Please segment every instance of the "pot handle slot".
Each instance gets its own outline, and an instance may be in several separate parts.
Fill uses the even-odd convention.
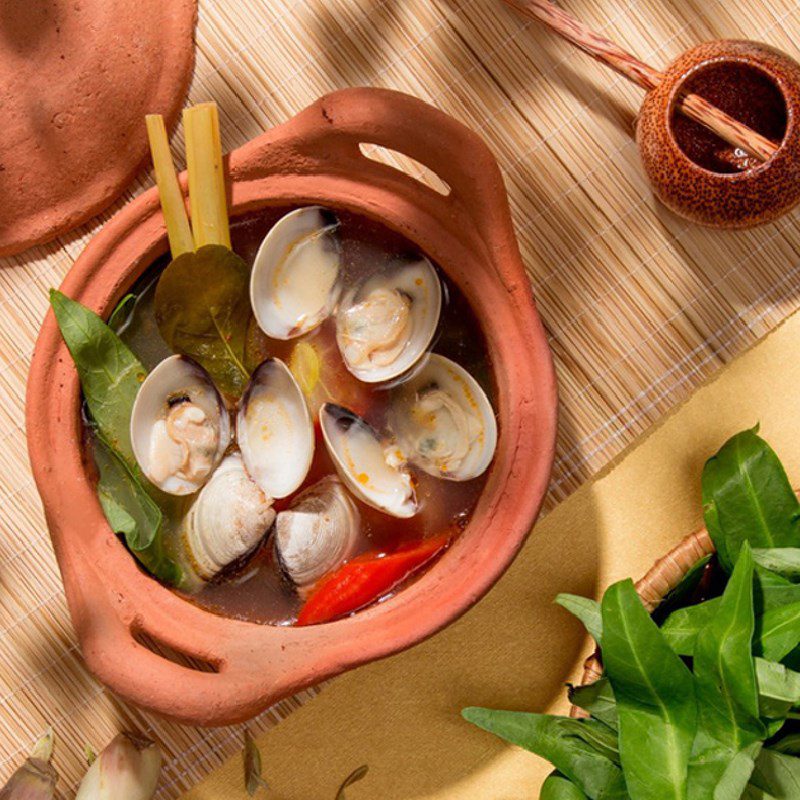
[[[413,96],[391,90],[363,87],[342,90],[323,97],[288,123],[285,128],[296,152],[292,165],[307,174],[336,174],[368,180],[378,185],[391,181],[393,190],[402,193],[407,203],[439,208],[439,218],[453,219],[451,205],[457,205],[470,216],[476,231],[489,248],[506,248],[509,238],[514,241],[505,186],[496,159],[480,136],[446,113]],[[373,145],[399,153],[412,159],[437,176],[450,189],[446,195],[423,184],[414,176],[363,155],[361,144]],[[270,159],[270,150],[275,141],[266,135],[261,152],[262,164]],[[276,158],[284,159],[286,154],[275,150]]]

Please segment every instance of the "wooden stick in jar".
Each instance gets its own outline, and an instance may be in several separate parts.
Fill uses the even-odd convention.
[[[504,0],[508,5],[546,25],[549,29],[594,58],[610,67],[635,84],[648,91],[658,86],[663,78],[663,74],[624,50],[610,40],[598,34],[549,0]],[[730,145],[740,148],[752,156],[762,161],[768,160],[778,150],[778,145],[734,118],[696,94],[685,94],[678,98],[677,109],[683,114],[706,127]]]

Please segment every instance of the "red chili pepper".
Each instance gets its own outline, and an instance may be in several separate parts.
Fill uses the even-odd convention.
[[[440,536],[403,546],[389,554],[370,552],[353,559],[319,582],[303,606],[298,616],[297,625],[301,626],[326,622],[357,610],[384,595],[440,552],[448,544],[449,536]]]

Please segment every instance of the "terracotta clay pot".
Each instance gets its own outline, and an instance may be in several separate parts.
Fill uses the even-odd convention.
[[[451,549],[421,578],[393,598],[346,619],[319,626],[299,628],[271,627],[216,616],[189,604],[142,572],[106,523],[89,476],[83,447],[78,376],[50,311],[46,317],[33,357],[27,393],[27,431],[31,460],[63,578],[71,614],[88,668],[123,699],[189,724],[218,725],[248,719],[282,697],[362,663],[394,653],[428,637],[461,615],[497,581],[525,540],[545,494],[553,459],[556,424],[556,385],[550,353],[518,251],[500,171],[489,150],[475,134],[441,112],[409,96],[378,89],[350,89],[327,96],[285,124],[265,134],[230,155],[231,209],[234,216],[270,205],[319,203],[365,215],[406,236],[437,262],[466,295],[483,324],[498,391],[499,447],[473,518]],[[69,295],[105,316],[147,267],[168,249],[156,190],[151,190],[126,207],[93,239],[61,287]],[[364,157],[358,145],[366,141],[400,151],[433,169],[451,188],[446,197],[402,172]],[[195,671],[159,656],[136,639],[143,635],[214,666],[214,672]]]
[[[656,194],[667,207],[691,221],[714,227],[743,228],[770,221],[784,214],[800,201],[800,65],[785,54],[767,45],[749,41],[713,41],[691,48],[669,66],[660,85],[647,94],[637,122],[636,135],[644,166]],[[767,162],[742,161],[743,154],[735,154],[694,122],[675,114],[676,96],[687,90],[700,94],[736,118],[777,142],[782,139],[779,149]],[[744,171],[724,172],[719,158],[709,152],[715,148],[715,141],[723,155],[721,162],[733,158],[749,165]]]
[[[716,552],[708,531],[704,528],[687,537],[668,553],[656,562],[641,580],[636,583],[636,589],[646,609],[651,613],[657,608],[668,594],[676,587],[691,568],[703,557]],[[600,679],[603,675],[603,665],[599,648],[585,662],[580,685],[588,685]],[[582,709],[572,705],[570,715],[576,718],[584,718],[589,715]]]

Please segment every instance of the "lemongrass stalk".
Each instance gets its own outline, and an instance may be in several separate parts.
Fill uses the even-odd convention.
[[[161,754],[157,746],[151,741],[136,734],[122,733],[117,735],[105,749],[95,759],[87,771],[74,800],[150,800],[154,795],[158,781],[161,765]]]
[[[231,247],[219,125],[218,111],[215,103],[204,103],[184,110],[183,117],[185,135],[191,218],[195,249],[211,243]]]
[[[194,242],[182,192],[177,177],[171,153],[165,124],[161,114],[150,114],[145,117],[150,148],[162,210],[165,220],[172,257],[177,258],[180,254],[194,251]]]
[[[9,780],[0,791],[0,800],[51,800],[54,796],[58,776],[50,763],[53,747],[53,736],[52,731],[48,731],[37,743],[28,758],[12,775]]]

